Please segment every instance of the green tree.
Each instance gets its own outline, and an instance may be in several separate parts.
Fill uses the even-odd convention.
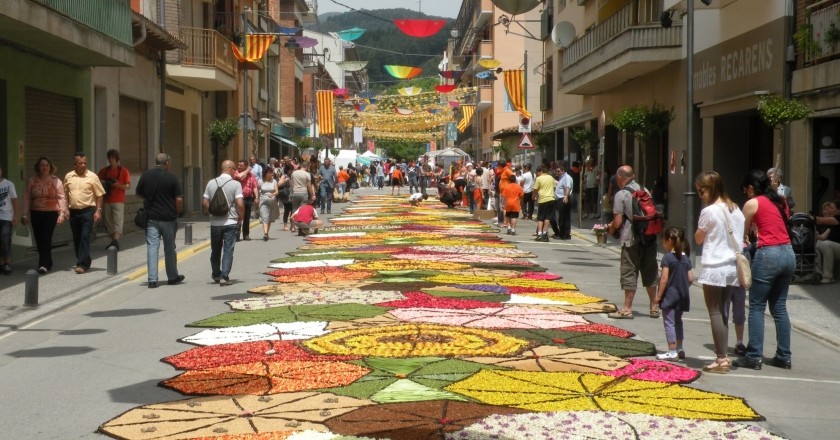
[[[385,140],[380,140],[378,144],[389,158],[400,159],[404,159],[407,161],[417,160],[416,159],[426,153],[426,142],[400,139],[389,139]]]
[[[631,133],[640,144],[641,160],[641,180],[644,185],[647,181],[647,144],[652,138],[657,140],[660,153],[663,146],[663,141],[662,137],[675,117],[673,108],[666,109],[655,101],[652,107],[641,104],[624,108],[615,113],[611,118],[612,124],[621,131]]]

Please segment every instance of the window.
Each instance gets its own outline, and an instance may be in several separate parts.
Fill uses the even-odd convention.
[[[120,147],[120,163],[133,172],[148,170],[148,107],[146,102],[120,95],[119,103],[120,107]]]

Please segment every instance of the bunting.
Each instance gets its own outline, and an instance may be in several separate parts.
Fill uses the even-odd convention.
[[[461,120],[457,126],[459,132],[464,132],[469,125],[475,110],[475,105],[461,105],[463,116]]]
[[[318,120],[320,128],[320,133],[323,135],[333,135],[335,132],[334,115],[333,92],[330,90],[322,90],[316,92],[317,100],[317,108]]]
[[[241,62],[254,62],[260,60],[273,42],[275,40],[276,36],[272,34],[247,34],[245,42],[245,52],[244,56],[235,43],[231,43],[232,50],[235,57]]]
[[[504,81],[506,90],[510,101],[514,108],[518,110],[522,116],[531,119],[531,113],[527,110],[524,93],[524,70],[504,70]]]

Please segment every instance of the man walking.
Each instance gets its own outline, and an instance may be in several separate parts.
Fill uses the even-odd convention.
[[[521,185],[524,193],[522,207],[522,211],[523,219],[533,219],[534,205],[534,199],[532,196],[535,176],[531,169],[531,164],[524,164],[521,177],[522,181]]]
[[[171,164],[170,156],[165,153],[159,153],[155,160],[156,166],[142,174],[137,186],[136,194],[144,199],[144,207],[148,220],[145,232],[147,247],[147,260],[148,288],[158,288],[158,266],[160,245],[163,241],[165,266],[168,286],[184,282],[185,276],[178,273],[175,241],[177,230],[177,218],[183,210],[183,196],[179,181],[175,175],[169,171]]]
[[[241,184],[232,178],[236,172],[234,161],[226,160],[222,164],[220,175],[208,182],[203,197],[202,204],[205,209],[209,210],[211,200],[216,192],[216,188],[221,188],[224,193],[229,208],[227,215],[213,216],[211,220],[211,254],[210,259],[212,280],[222,286],[227,286],[231,284],[229,276],[232,266],[235,243],[244,215],[244,205]]]
[[[555,234],[552,238],[563,240],[571,240],[571,196],[573,189],[573,182],[571,177],[565,170],[566,166],[564,161],[560,161],[557,167],[557,171],[559,174],[558,182],[555,191],[555,214],[550,219],[551,226]]]
[[[607,316],[616,319],[633,319],[632,304],[636,292],[639,273],[641,273],[642,283],[646,289],[650,300],[650,316],[656,318],[660,315],[659,309],[654,301],[658,282],[657,277],[658,273],[656,257],[657,256],[656,241],[646,244],[635,239],[632,229],[633,209],[633,197],[632,193],[641,189],[640,185],[633,180],[635,176],[632,167],[626,165],[617,169],[616,178],[618,187],[622,189],[616,193],[613,208],[613,219],[609,226],[609,232],[612,236],[616,231],[620,232],[621,251],[620,262],[620,280],[625,296],[623,307]]]
[[[108,166],[102,168],[97,174],[104,187],[109,186],[103,200],[103,219],[107,232],[111,238],[111,241],[107,247],[115,246],[119,251],[119,241],[123,232],[125,204],[126,197],[125,192],[130,186],[131,179],[129,170],[120,164],[120,155],[118,150],[114,149],[109,149],[107,153]]]
[[[76,261],[74,271],[78,274],[83,274],[89,270],[91,265],[91,259],[90,254],[93,225],[101,219],[104,189],[97,175],[87,170],[87,160],[84,152],[77,152],[74,156],[74,170],[66,174],[64,181],[64,188],[68,202],[70,226],[72,231]]]
[[[545,166],[539,166],[537,172],[537,177],[534,184],[533,193],[537,195],[537,236],[535,241],[548,242],[548,230],[550,219],[554,217],[555,194],[555,188],[557,183],[551,174],[548,173]]]
[[[337,175],[335,167],[331,164],[331,160],[327,158],[321,166],[319,172],[321,179],[319,186],[321,198],[320,201],[320,213],[324,215],[326,207],[326,214],[331,214],[331,210],[333,191],[336,185]]]
[[[241,238],[239,233],[237,233],[237,241],[243,240],[250,241],[250,224],[251,214],[255,199],[256,194],[258,193],[258,180],[254,177],[253,173],[248,171],[248,165],[244,160],[240,160],[237,165],[237,171],[234,175],[234,179],[240,183],[242,189],[244,208],[244,217],[241,223]],[[260,176],[259,181],[262,181],[262,176]],[[255,170],[252,165],[251,171]],[[255,161],[253,156],[250,158]],[[260,167],[256,163],[255,166]]]

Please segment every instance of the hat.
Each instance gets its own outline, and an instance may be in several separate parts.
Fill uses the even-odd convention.
[[[468,167],[472,167],[474,166],[472,162],[469,162],[465,165]]]

